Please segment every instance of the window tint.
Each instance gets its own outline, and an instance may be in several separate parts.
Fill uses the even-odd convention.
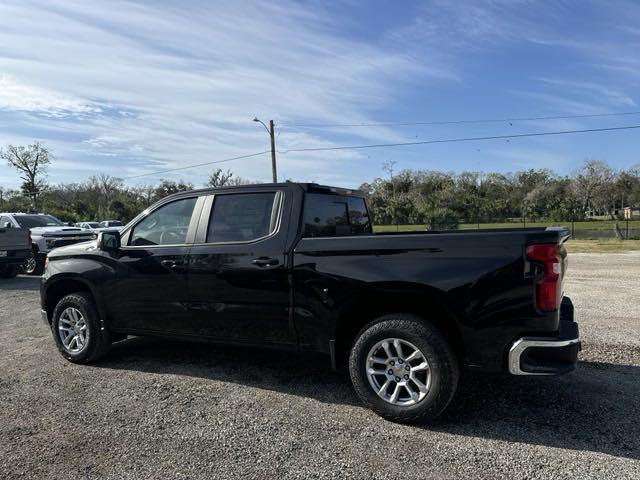
[[[196,198],[188,198],[186,199],[178,200],[165,205],[154,211],[136,225],[133,229],[131,235],[130,245],[135,246],[185,244],[187,233],[194,207],[196,202]]]
[[[304,218],[304,236],[308,237],[329,236],[338,236],[367,233],[371,233],[371,228],[364,200],[363,198],[326,194],[310,194],[305,195]]]
[[[351,227],[351,234],[368,234],[372,231],[364,199],[356,197],[348,197],[348,206],[349,220]]]
[[[15,215],[14,218],[22,228],[30,228],[52,226],[62,226],[63,224],[61,221],[54,217],[49,215]]]
[[[274,192],[267,193],[227,194],[216,195],[214,199],[213,211],[208,228],[207,242],[228,242],[249,241],[267,236],[275,231],[277,219],[277,201],[278,195]]]

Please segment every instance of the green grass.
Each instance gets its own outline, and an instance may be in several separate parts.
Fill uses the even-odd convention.
[[[567,249],[569,253],[620,253],[640,250],[640,240],[630,240],[602,239],[600,240],[569,240],[566,245]]]

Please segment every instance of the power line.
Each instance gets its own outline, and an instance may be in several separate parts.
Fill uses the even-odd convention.
[[[280,126],[284,127],[315,128],[330,128],[334,127],[338,128],[347,127],[384,127],[407,126],[430,125],[470,124],[511,122],[520,121],[553,120],[587,118],[608,117],[621,116],[640,115],[640,111],[633,111],[629,112],[606,113],[573,115],[550,116],[528,117],[518,117],[495,119],[476,119],[441,121],[398,122],[365,123],[351,124],[285,124]]]
[[[220,160],[213,161],[190,165],[188,166],[171,169],[164,170],[151,172],[123,178],[125,180],[133,179],[142,177],[183,170],[192,168],[214,164],[222,163],[241,159],[253,157],[269,153],[269,150],[250,154],[233,157]]]
[[[546,132],[503,135],[479,137],[456,138],[450,139],[441,139],[422,141],[381,144],[346,146],[307,148],[290,149],[278,152],[284,154],[295,152],[340,150],[378,148],[431,144],[475,141],[504,139],[558,135],[583,133],[639,129],[640,125],[629,125],[631,126],[612,127],[591,129],[573,130]]]

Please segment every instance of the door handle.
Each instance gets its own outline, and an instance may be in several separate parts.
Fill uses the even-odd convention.
[[[183,265],[183,262],[179,260],[175,260],[165,259],[160,262],[163,267],[168,268],[174,269],[179,266]]]
[[[279,260],[274,258],[262,257],[251,260],[251,263],[260,267],[265,267],[277,265],[279,264]]]

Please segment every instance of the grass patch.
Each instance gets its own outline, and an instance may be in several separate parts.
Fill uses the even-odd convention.
[[[640,250],[640,240],[624,240],[610,239],[588,240],[577,240],[571,239],[566,243],[566,247],[569,253],[619,253]]]

